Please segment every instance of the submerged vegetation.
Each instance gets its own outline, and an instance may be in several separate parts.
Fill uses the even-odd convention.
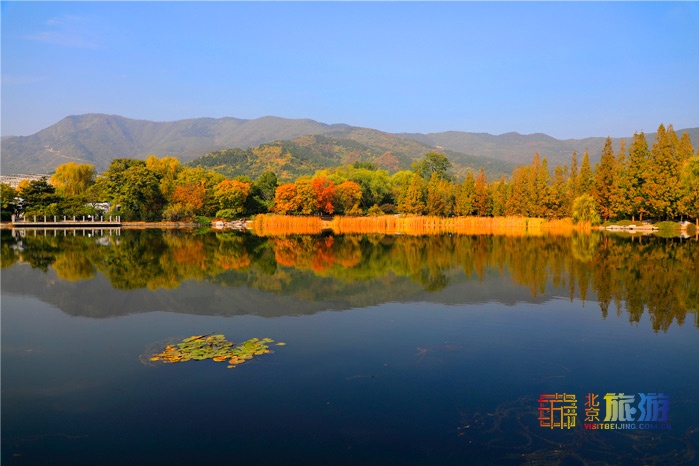
[[[223,334],[212,334],[210,335],[196,335],[186,338],[176,345],[167,345],[163,351],[150,357],[150,361],[158,361],[166,363],[171,363],[210,359],[216,362],[228,362],[228,368],[233,368],[260,355],[271,353],[268,345],[275,341],[268,338],[259,339],[253,338],[237,345],[233,342],[227,340]],[[285,343],[279,342],[276,346],[283,346]]]

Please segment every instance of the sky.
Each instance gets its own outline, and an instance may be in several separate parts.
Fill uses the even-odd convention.
[[[31,135],[70,115],[102,113],[155,121],[224,116],[251,119],[270,115],[288,118],[308,118],[325,123],[343,123],[391,132],[438,132],[450,130],[499,134],[513,131],[525,134],[541,132],[560,139],[600,136],[627,137],[638,131],[654,132],[661,123],[680,129],[699,126],[699,2],[305,2],[1,2],[1,131],[2,135]]]

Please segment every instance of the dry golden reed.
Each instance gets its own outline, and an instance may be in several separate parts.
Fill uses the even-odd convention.
[[[588,224],[580,224],[574,225],[571,219],[548,220],[539,218],[513,217],[458,217],[448,218],[432,216],[400,216],[390,215],[371,217],[355,217],[335,216],[332,220],[324,221],[317,217],[269,215],[260,215],[255,218],[252,227],[258,236],[271,236],[297,234],[315,234],[325,230],[331,230],[336,234],[387,234],[424,235],[449,233],[474,235],[483,234],[514,236],[538,236],[546,234],[568,235],[575,231],[589,231],[592,227]]]
[[[305,216],[267,215],[257,215],[252,223],[251,227],[258,236],[276,236],[298,234],[319,234],[322,230],[322,222],[319,217]]]

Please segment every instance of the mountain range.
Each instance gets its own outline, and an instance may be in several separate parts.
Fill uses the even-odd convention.
[[[550,167],[570,162],[570,153],[576,151],[581,155],[588,148],[592,163],[599,159],[606,137],[559,140],[541,133],[525,135],[512,132],[500,135],[454,131],[435,133],[391,133],[343,124],[327,124],[307,119],[288,119],[276,117],[265,117],[256,119],[218,118],[201,118],[162,122],[130,119],[114,115],[86,114],[67,117],[55,124],[31,136],[5,136],[1,142],[2,156],[0,167],[3,175],[22,173],[51,173],[57,166],[70,161],[93,164],[98,172],[106,171],[112,159],[125,157],[144,159],[150,155],[178,157],[182,162],[192,162],[197,165],[209,166],[231,175],[243,174],[254,175],[262,170],[285,166],[286,178],[311,173],[316,170],[359,160],[370,161],[387,170],[409,169],[412,162],[435,150],[448,155],[458,175],[484,166],[490,178],[503,173],[509,174],[516,165],[529,163],[536,152],[548,159]],[[699,144],[699,128],[676,130],[679,135],[688,131],[694,145]],[[236,167],[226,166],[225,156],[243,162]],[[645,135],[651,146],[655,135],[651,133]],[[625,138],[630,143],[632,134]],[[620,139],[615,139],[615,149]]]

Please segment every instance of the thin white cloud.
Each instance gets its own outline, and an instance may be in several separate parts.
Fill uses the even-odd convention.
[[[62,15],[49,19],[44,23],[45,29],[26,36],[27,39],[31,40],[64,47],[90,49],[95,49],[102,48],[97,34],[89,19],[84,17],[73,15]]]

